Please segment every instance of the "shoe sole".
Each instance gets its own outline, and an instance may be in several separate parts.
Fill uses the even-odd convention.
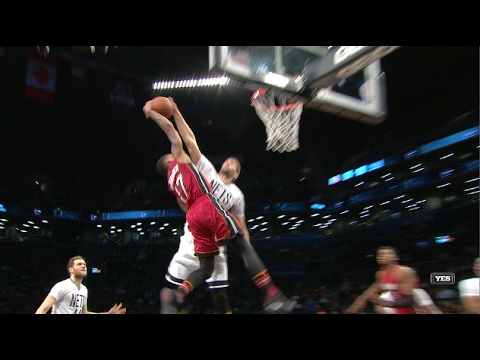
[[[290,314],[295,308],[297,304],[297,300],[294,300],[286,302],[279,301],[275,301],[271,303],[264,308],[264,312],[268,314]]]
[[[175,299],[175,295],[174,290],[167,288],[163,288],[160,293],[161,307],[161,314],[177,314],[177,305]]]

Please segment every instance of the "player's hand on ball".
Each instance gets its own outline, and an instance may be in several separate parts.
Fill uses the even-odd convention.
[[[174,110],[174,113],[178,111],[178,107],[173,98],[171,97],[168,98],[171,100]]]
[[[147,101],[144,106],[143,108],[143,112],[144,112],[146,118],[150,117],[149,116],[149,111],[151,111],[151,105],[150,101]]]

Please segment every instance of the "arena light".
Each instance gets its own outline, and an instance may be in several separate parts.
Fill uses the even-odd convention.
[[[220,86],[227,85],[230,81],[229,77],[224,76],[219,77],[215,77],[196,79],[188,79],[173,81],[158,81],[153,83],[153,89],[156,90],[172,89],[187,88],[201,87],[212,86]]]
[[[286,88],[286,87],[290,81],[288,77],[280,75],[275,73],[270,72],[265,75],[264,82],[280,88]]]

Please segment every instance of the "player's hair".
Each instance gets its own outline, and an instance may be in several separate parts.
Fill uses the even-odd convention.
[[[86,259],[82,256],[78,255],[70,258],[67,264],[67,272],[70,276],[69,268],[73,267],[75,262],[75,260],[82,260],[86,262]]]
[[[158,160],[156,164],[156,171],[161,175],[166,176],[167,174],[169,165],[166,160],[172,154],[166,154],[161,157]]]
[[[238,174],[240,174],[241,170],[241,164],[239,160],[237,159],[239,158],[234,157],[231,157],[227,158],[227,160],[230,159],[234,161],[236,163]]]
[[[478,268],[476,264],[480,261],[480,257],[477,257],[473,262],[472,269],[475,276],[478,276],[479,275],[479,271],[477,270]]]

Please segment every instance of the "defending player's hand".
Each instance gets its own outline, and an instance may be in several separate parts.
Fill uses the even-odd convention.
[[[115,304],[108,312],[108,314],[125,314],[126,312],[126,308],[124,307],[122,307],[122,303],[117,304],[119,305]]]
[[[149,117],[149,113],[151,110],[151,105],[150,101],[147,101],[144,106],[142,110],[143,110],[144,113],[146,118],[148,119]]]
[[[171,101],[174,108],[174,114],[179,111],[178,108],[178,107],[173,98],[171,97],[168,98],[171,100]]]
[[[152,118],[154,121],[155,119],[156,118],[160,118],[164,121],[171,121],[164,117],[163,115],[152,109],[152,104],[150,100],[148,101],[147,101],[142,109],[147,119]]]

